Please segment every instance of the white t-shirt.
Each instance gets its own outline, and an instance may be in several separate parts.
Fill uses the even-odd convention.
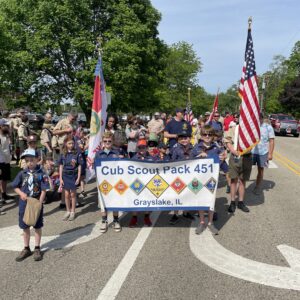
[[[0,135],[0,163],[10,163],[11,159],[10,148],[10,140],[6,136]]]

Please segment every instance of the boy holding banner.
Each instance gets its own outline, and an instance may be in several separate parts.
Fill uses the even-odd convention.
[[[113,136],[114,136],[112,132],[104,132],[102,138],[102,150],[98,151],[95,156],[95,160],[100,158],[120,158],[119,152],[116,150],[112,149],[113,145]],[[105,209],[103,204],[102,203],[103,208],[101,213],[102,217],[102,221],[100,226],[100,230],[103,234],[107,231],[108,227],[107,216],[107,212]],[[116,232],[121,232],[122,228],[119,221],[119,212],[114,210],[113,215],[113,227]]]
[[[219,148],[217,144],[212,141],[214,141],[215,131],[211,125],[205,125],[201,130],[201,139],[199,143],[195,146],[192,152],[193,157],[205,158],[211,155],[218,155],[220,159],[221,163],[226,159],[226,151]],[[208,222],[207,226],[209,230],[210,230],[212,234],[216,235],[218,234],[218,230],[213,223],[214,207],[211,207],[208,214]],[[195,233],[200,234],[206,229],[204,215],[205,211],[199,211],[200,218],[200,222],[196,229]]]
[[[191,135],[190,131],[186,130],[182,130],[178,135],[177,139],[177,143],[173,146],[173,150],[171,155],[171,160],[179,160],[188,159],[192,157],[192,151],[193,147],[191,143]],[[178,213],[178,211],[174,211],[174,213],[169,222],[171,225],[175,225],[179,220]],[[188,218],[186,219],[194,220],[194,218],[191,213],[187,212],[183,212],[183,217]]]

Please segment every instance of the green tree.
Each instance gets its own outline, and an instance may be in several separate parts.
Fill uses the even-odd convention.
[[[158,38],[157,26],[160,20],[160,15],[152,6],[149,0],[78,0],[74,1],[70,0],[0,0],[0,27],[10,41],[9,47],[5,50],[5,54],[8,58],[0,68],[0,75],[6,78],[6,88],[11,91],[20,91],[32,108],[41,109],[52,104],[58,104],[64,99],[74,99],[75,103],[79,105],[85,113],[89,114],[93,90],[93,75],[97,57],[95,50],[96,39],[101,35],[103,39],[103,47],[104,75],[109,89],[113,95],[113,102],[112,109],[128,111],[137,110],[147,106],[154,98],[154,93],[160,78],[162,67],[160,59],[166,49],[164,45]],[[5,87],[1,86],[2,92]]]
[[[186,106],[188,89],[190,87],[193,93],[193,107],[195,100],[204,95],[204,91],[197,86],[197,75],[202,69],[202,65],[200,60],[197,56],[191,45],[183,41],[172,45],[169,47],[168,52],[164,59],[165,68],[163,72],[163,78],[165,79],[160,87],[157,91],[156,95],[160,100],[160,109],[168,111],[174,110],[175,107],[180,106]]]

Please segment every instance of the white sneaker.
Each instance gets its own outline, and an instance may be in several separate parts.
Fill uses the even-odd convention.
[[[67,211],[64,215],[62,220],[65,221],[67,221],[68,220],[70,216],[70,212]]]
[[[105,233],[106,232],[108,228],[108,224],[107,221],[102,221],[101,225],[100,226],[100,231],[101,233]]]
[[[115,232],[121,232],[122,228],[119,222],[120,221],[115,221],[117,222],[113,222],[113,227]]]
[[[69,221],[73,221],[75,218],[75,212],[71,212],[69,218],[68,219]]]

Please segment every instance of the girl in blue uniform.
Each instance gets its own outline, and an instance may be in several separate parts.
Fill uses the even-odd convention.
[[[64,141],[63,152],[60,157],[59,162],[60,186],[60,188],[63,188],[65,193],[65,201],[67,210],[62,220],[66,220],[73,221],[75,218],[76,196],[76,189],[80,182],[81,174],[82,157],[80,153],[77,152],[74,146],[74,139],[72,135],[68,135]]]

